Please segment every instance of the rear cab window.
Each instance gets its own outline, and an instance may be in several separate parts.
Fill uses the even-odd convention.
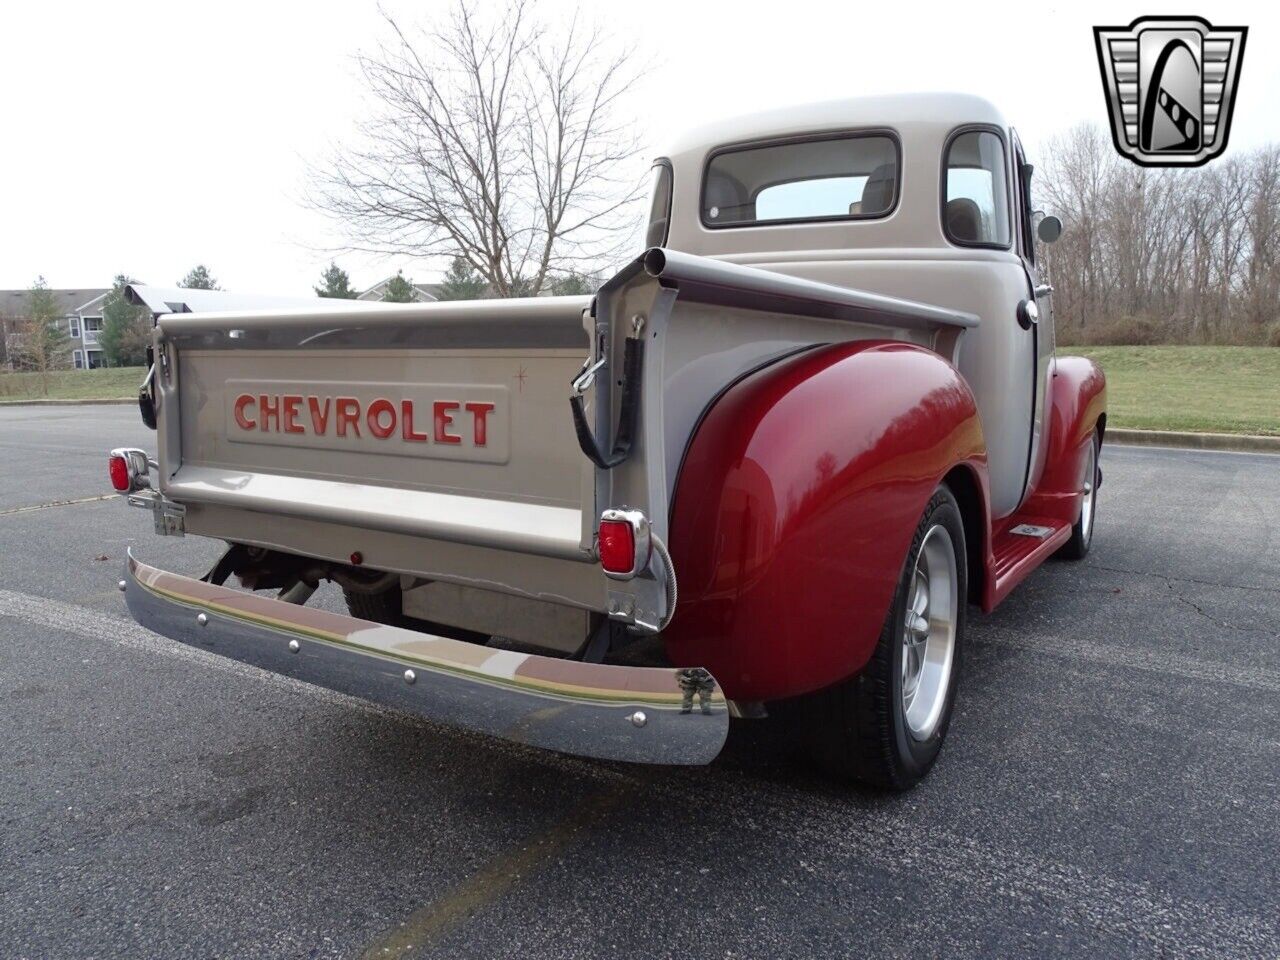
[[[708,163],[702,191],[701,218],[704,226],[716,228],[753,225],[871,219],[887,216],[896,207],[900,177],[900,149],[896,137],[886,132],[869,132],[722,149],[716,152]]]
[[[948,140],[944,164],[942,221],[948,240],[957,245],[1009,249],[1011,236],[1006,155],[1003,137],[991,130],[974,129],[957,132]]]

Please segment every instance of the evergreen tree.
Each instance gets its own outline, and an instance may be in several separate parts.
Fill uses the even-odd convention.
[[[47,394],[49,385],[48,375],[50,371],[67,365],[68,330],[60,313],[56,298],[41,275],[29,289],[30,303],[26,317],[18,323],[19,338],[14,351],[18,365],[40,373],[43,393]]]
[[[398,271],[395,277],[391,278],[387,285],[385,292],[382,298],[383,302],[400,303],[407,303],[414,302],[416,298],[416,292],[411,280],[404,278],[402,271]]]
[[[198,264],[191,270],[187,274],[177,285],[182,288],[192,289],[215,290],[221,289],[207,267],[202,264]]]
[[[327,269],[323,271],[321,277],[322,285],[314,288],[316,295],[322,298],[353,299],[358,298],[358,291],[351,287],[349,275],[332,261]]]
[[[593,275],[571,271],[553,279],[549,285],[549,290],[552,295],[560,296],[593,294],[600,285],[600,279]]]
[[[125,285],[136,282],[122,273],[114,278],[112,290],[108,293],[103,306],[103,324],[99,339],[108,366],[139,366],[145,364],[146,350],[152,339],[153,324],[150,312],[146,307],[129,304],[125,298]]]
[[[468,300],[479,299],[485,296],[487,289],[487,283],[465,257],[456,256],[452,259],[449,269],[444,277],[439,296],[439,300]]]

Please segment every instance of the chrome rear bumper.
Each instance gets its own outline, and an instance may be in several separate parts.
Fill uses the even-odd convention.
[[[184,643],[287,676],[454,725],[533,746],[597,758],[656,764],[706,764],[720,752],[728,731],[728,704],[706,671],[603,665],[499,650],[288,603],[162,571],[140,562],[129,552],[124,594],[131,614],[144,627]]]

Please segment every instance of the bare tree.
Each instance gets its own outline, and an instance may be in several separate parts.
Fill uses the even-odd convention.
[[[1055,305],[1063,339],[1087,342],[1205,342],[1280,343],[1280,246],[1275,237],[1280,221],[1280,148],[1275,145],[1226,158],[1199,169],[1141,169],[1120,161],[1102,132],[1095,127],[1082,126],[1049,143],[1041,193],[1068,226],[1060,242],[1043,250],[1056,284]]]
[[[312,201],[342,224],[352,250],[419,257],[462,257],[498,296],[535,295],[554,279],[607,258],[634,223],[633,206],[641,188],[632,163],[639,145],[621,106],[636,77],[628,50],[612,49],[607,37],[575,17],[565,30],[553,31],[534,21],[529,0],[512,0],[494,16],[483,17],[458,0],[441,26],[409,33],[393,16],[384,14],[391,38],[375,53],[358,60],[376,107],[354,143],[344,146],[326,168],[316,173]]]

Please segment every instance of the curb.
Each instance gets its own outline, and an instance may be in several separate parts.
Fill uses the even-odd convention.
[[[0,406],[56,406],[137,404],[137,397],[129,398],[99,398],[77,399],[42,399],[0,400]]]
[[[1105,441],[1125,445],[1155,446],[1194,449],[1280,454],[1280,436],[1242,435],[1219,433],[1202,433],[1108,428],[1105,433]]]

